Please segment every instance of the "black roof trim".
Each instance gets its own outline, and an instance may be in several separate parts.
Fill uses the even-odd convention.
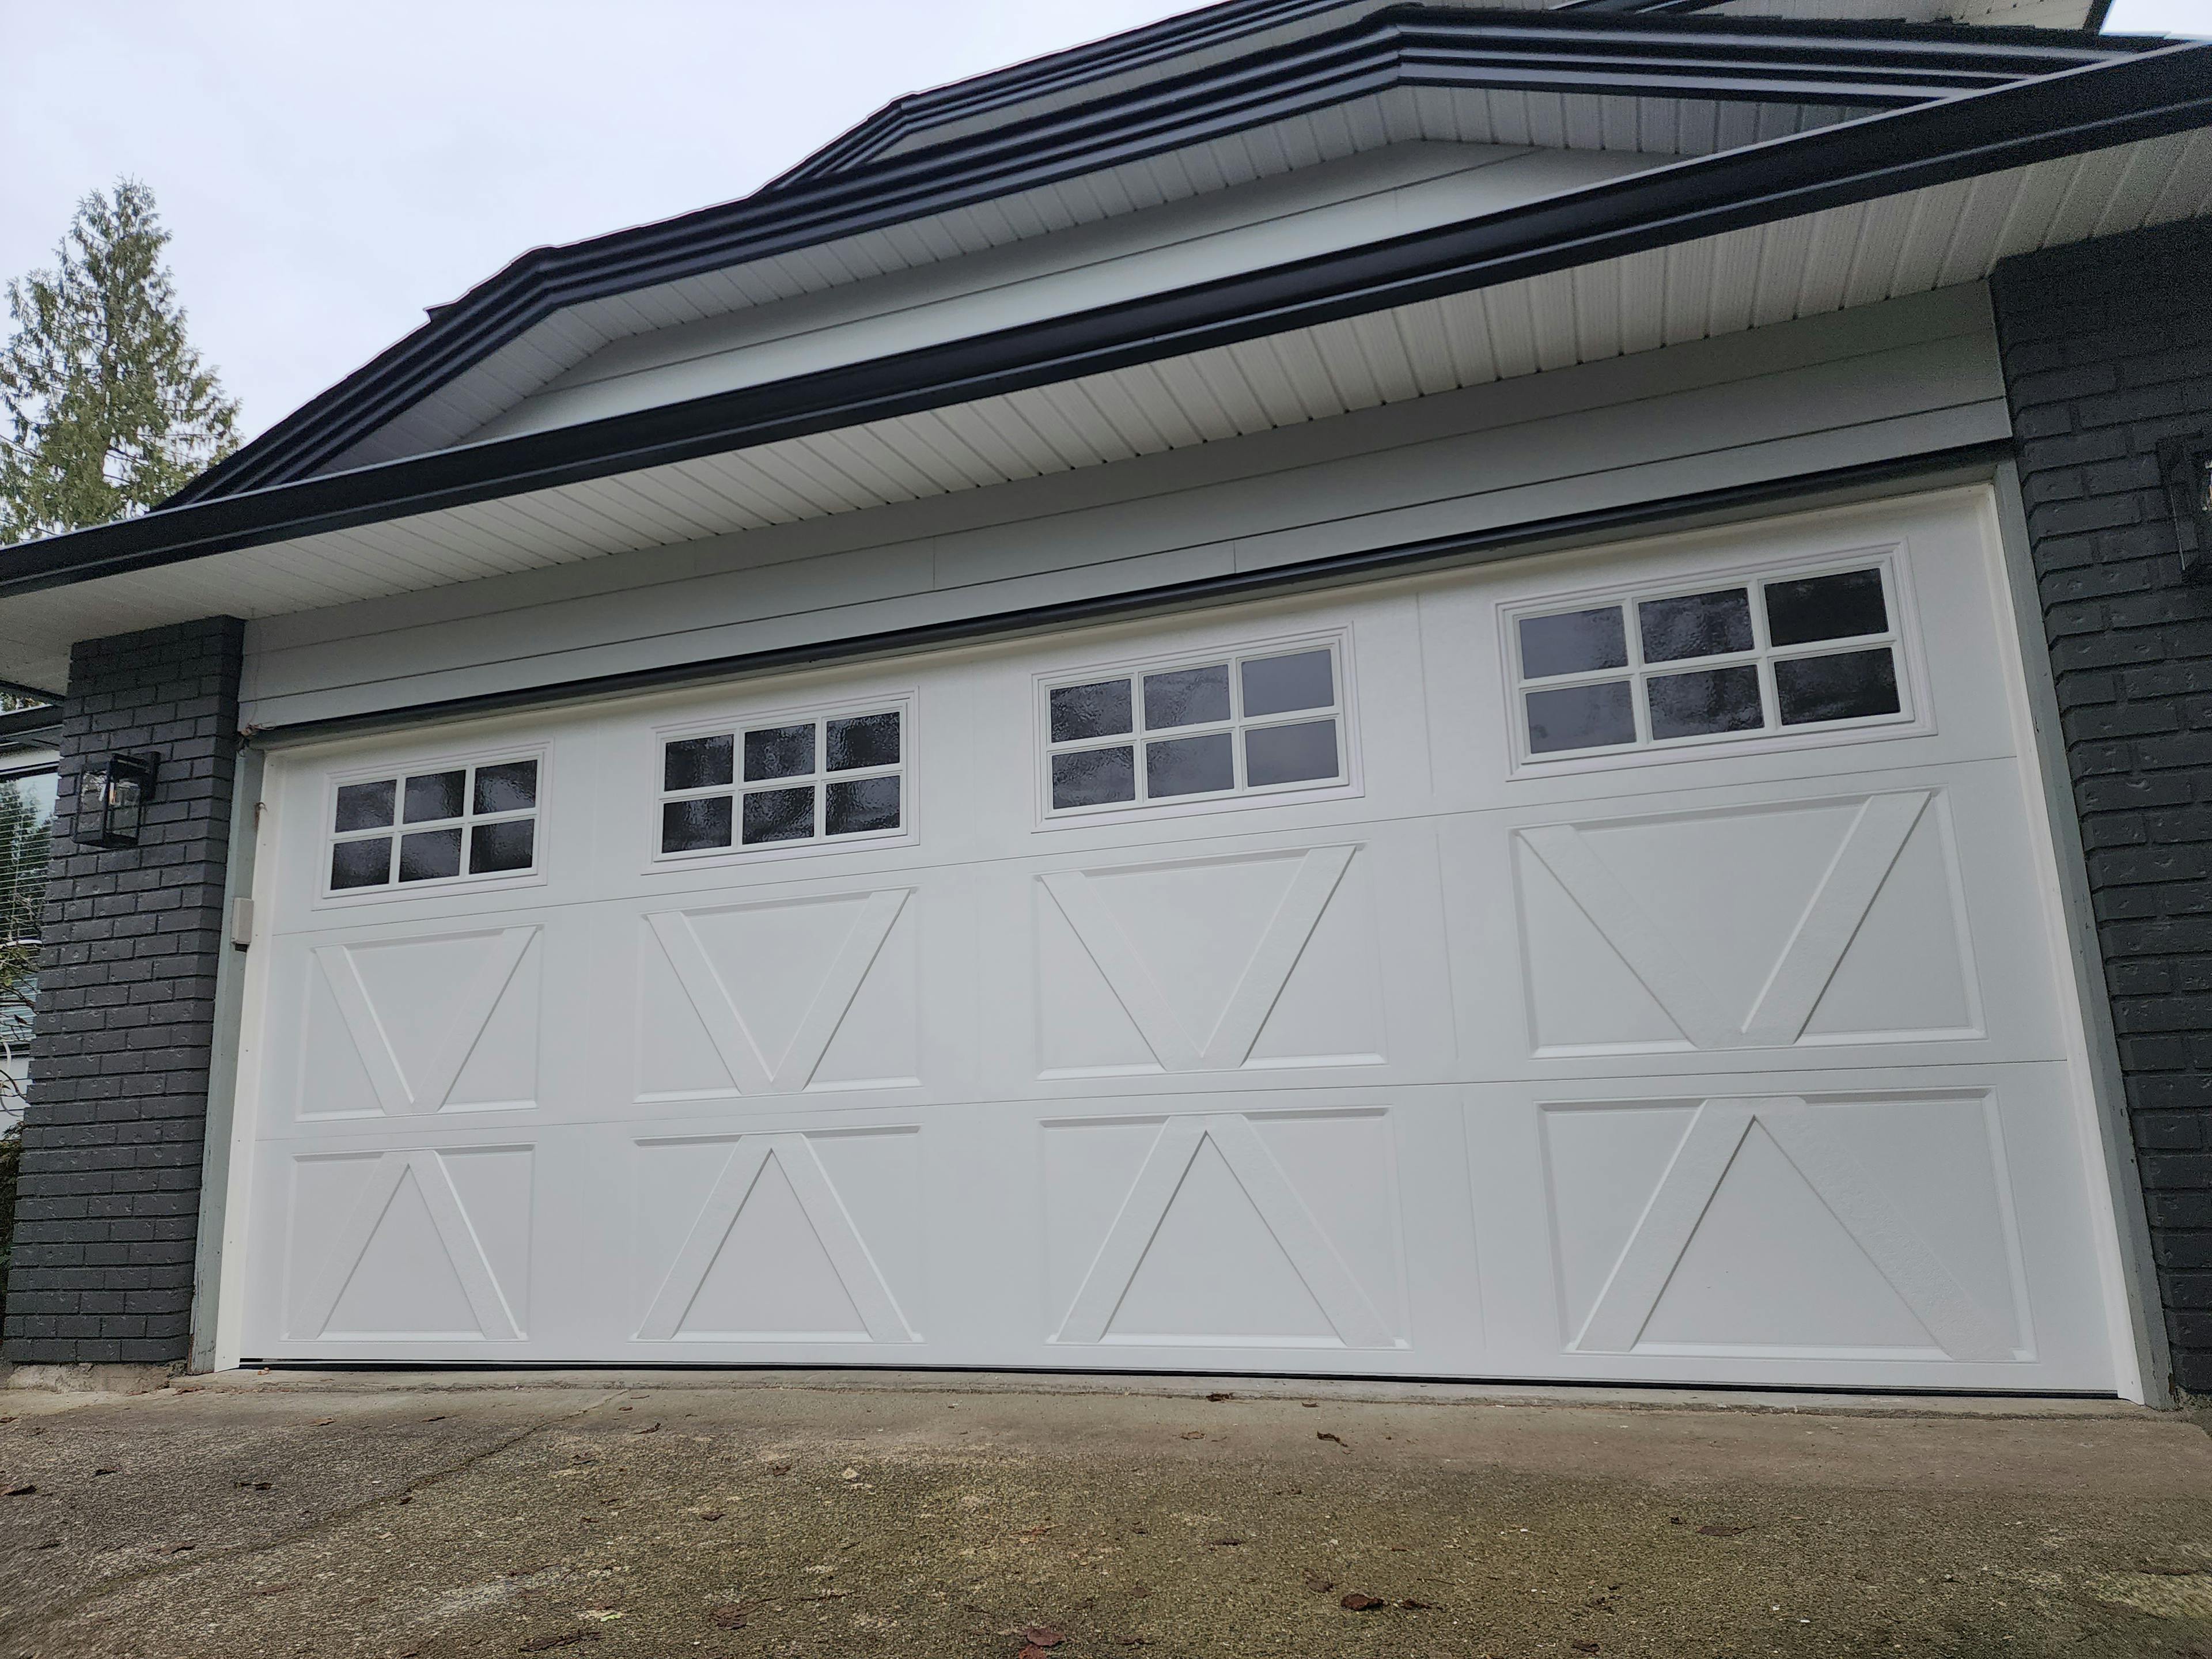
[[[425,325],[180,490],[167,505],[179,506],[309,477],[431,392],[559,309],[917,218],[1172,149],[1396,85],[1513,88],[1896,107],[2121,58],[2144,49],[2047,33],[1893,27],[1875,30],[1753,20],[1673,20],[1659,25],[1589,14],[1444,13],[1413,5],[1376,12],[1350,27],[905,155],[605,237],[527,253],[459,300],[433,309]]]
[[[915,131],[1044,97],[1340,9],[1347,0],[1231,0],[1024,63],[896,100],[771,182],[771,190],[864,164]],[[1524,0],[1523,13],[1549,21],[1565,17],[1683,17],[1718,6],[1723,0]],[[1957,26],[1878,21],[1844,21],[1735,17],[1714,21],[1806,33],[1825,30],[1859,36],[1919,33],[1956,42],[1961,32]],[[1475,24],[1510,18],[1513,14],[1425,5],[1408,0],[1389,10]],[[2048,41],[2075,32],[1975,26],[1977,36]],[[2078,33],[2094,36],[2096,20]]]
[[[1060,92],[1342,8],[1347,0],[1228,0],[1057,52],[894,100],[769,184],[767,190],[780,189],[863,164],[915,130]]]
[[[2212,125],[2212,44],[2185,45],[1632,174],[1514,210],[1122,303],[817,373],[563,428],[459,447],[182,507],[0,551],[0,594],[37,589],[638,470],[1060,381],[1996,171]]]
[[[0,744],[27,744],[34,741],[58,737],[64,721],[64,710],[58,706],[46,704],[27,708],[0,712]]]

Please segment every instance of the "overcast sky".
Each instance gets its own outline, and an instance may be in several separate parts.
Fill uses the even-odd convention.
[[[1190,9],[1188,0],[428,0],[337,7],[291,0],[101,1],[0,0],[0,46],[9,70],[0,124],[0,280],[46,264],[79,197],[125,173],[149,182],[174,234],[171,258],[197,341],[243,404],[247,432],[257,432],[416,325],[424,307],[453,298],[532,246],[574,240],[744,195],[893,97]],[[2116,0],[2108,27],[2212,34],[2212,0]]]

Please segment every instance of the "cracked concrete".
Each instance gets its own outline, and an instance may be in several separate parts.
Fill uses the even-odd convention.
[[[586,1659],[702,1655],[1039,1655],[1662,1656],[2099,1654],[2212,1656],[2212,1440],[2188,1420],[2104,1402],[1973,1401],[1276,1382],[763,1373],[233,1375],[130,1397],[15,1391],[1,1397],[0,1480],[0,1659],[362,1655],[396,1659],[556,1651]]]

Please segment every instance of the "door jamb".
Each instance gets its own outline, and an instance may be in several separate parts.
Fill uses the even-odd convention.
[[[2079,1013],[2066,1031],[2069,1047],[2085,1045],[2074,1057],[2092,1099],[2096,1137],[2087,1148],[2106,1176],[2104,1194],[2117,1248],[2104,1264],[2115,1355],[2123,1369],[2121,1393],[2155,1409],[2178,1404],[2141,1176],[2129,1121],[2124,1085],[2091,892],[2078,807],[2075,798],[2017,466],[2008,456],[1996,462],[1991,480],[2004,592],[2010,614],[2032,745],[2031,756],[2044,798],[2044,817],[2057,884],[2057,912]]]

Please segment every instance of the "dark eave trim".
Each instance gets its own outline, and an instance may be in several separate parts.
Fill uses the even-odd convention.
[[[0,595],[135,570],[665,465],[1116,369],[1993,172],[2212,124],[2212,44],[2185,46],[1652,170],[1501,213],[1106,307],[678,404],[396,461],[154,514],[0,552]]]
[[[0,745],[27,744],[35,740],[58,737],[64,718],[64,712],[59,707],[48,704],[29,708],[0,713]]]
[[[768,187],[772,190],[865,164],[916,132],[1070,91],[1085,84],[1140,70],[1154,64],[1280,27],[1344,6],[1346,0],[1230,0],[1230,3],[1209,7],[1024,64],[895,100],[781,176]],[[1823,31],[1858,38],[1929,39],[1960,45],[1961,30],[1957,26],[1871,20],[1838,22],[1784,19],[1722,18],[1714,21],[1809,35]],[[1525,12],[1547,22],[1582,18],[1682,17],[1710,9],[1722,0],[1568,0],[1548,7],[1540,0],[1525,0]],[[1973,44],[2052,43],[2074,32],[1975,26]],[[1511,21],[1511,14],[1446,11],[1409,5],[1377,10],[1480,23]],[[2096,33],[2094,20],[2078,33]]]
[[[1761,20],[1674,19],[1656,23],[1601,15],[1534,13],[1457,14],[1413,7],[1379,11],[1349,27],[851,171],[566,247],[534,250],[453,303],[436,308],[427,324],[180,490],[166,506],[182,506],[309,477],[435,390],[557,312],[571,307],[944,212],[1164,153],[1398,86],[1493,88],[1896,108],[2124,58],[2143,48],[2074,36],[1904,27],[1848,28]]]
[[[1748,515],[1764,507],[1822,506],[1838,495],[1915,483],[1931,488],[1951,479],[1985,477],[2013,451],[2001,441],[1680,495],[1387,546],[1285,566],[834,640],[363,713],[248,728],[244,735],[262,747],[319,740],[434,720],[471,718],[937,649],[1423,572]]]

